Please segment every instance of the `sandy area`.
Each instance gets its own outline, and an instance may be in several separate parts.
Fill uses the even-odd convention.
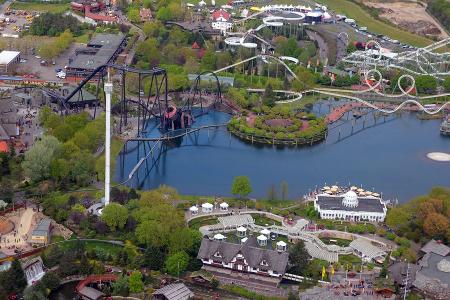
[[[426,12],[425,7],[417,3],[411,2],[380,2],[371,0],[373,1],[363,1],[365,6],[377,8],[382,10],[379,15],[380,17],[409,31],[422,35],[431,36],[435,36],[441,39],[448,37],[448,35],[439,23],[437,22]]]

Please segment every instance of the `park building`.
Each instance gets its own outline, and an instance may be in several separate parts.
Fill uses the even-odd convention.
[[[202,260],[203,265],[203,269],[214,274],[217,278],[228,277],[232,274],[239,273],[249,280],[256,280],[274,286],[278,285],[286,271],[288,262],[288,254],[285,250],[285,244],[278,246],[276,251],[260,246],[259,241],[252,237],[248,237],[241,245],[222,240],[203,238],[197,257]]]
[[[385,220],[387,209],[385,204],[380,197],[371,195],[369,196],[360,196],[355,191],[351,190],[343,194],[332,195],[324,193],[316,195],[314,202],[314,207],[322,219],[344,220],[358,222],[382,222]]]
[[[0,74],[7,74],[9,75],[14,73],[18,64],[19,64],[20,60],[20,52],[18,51],[9,51],[5,50],[0,52]]]
[[[50,219],[42,219],[37,226],[32,232],[30,243],[34,245],[47,245],[50,239],[50,233],[52,228],[51,221]]]
[[[232,28],[233,24],[230,20],[231,18],[231,14],[226,11],[222,9],[221,9],[214,11],[211,16],[212,21],[211,26],[214,29],[220,30],[223,34],[228,31]]]

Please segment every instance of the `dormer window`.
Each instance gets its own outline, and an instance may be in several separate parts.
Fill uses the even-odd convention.
[[[268,264],[266,260],[262,260],[260,264],[263,266],[268,266]]]
[[[217,251],[214,255],[214,257],[222,257],[219,251]]]

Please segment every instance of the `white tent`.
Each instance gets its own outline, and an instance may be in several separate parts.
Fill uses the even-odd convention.
[[[227,238],[223,235],[219,233],[215,235],[214,236],[214,240],[216,240],[220,241],[225,239]]]
[[[225,202],[224,202],[220,204],[220,210],[223,211],[227,211],[229,206],[229,204]]]
[[[189,209],[192,215],[193,214],[197,214],[199,209],[197,208],[199,207],[193,206],[189,208]]]
[[[210,203],[203,203],[202,206],[202,211],[205,213],[209,213],[213,211],[213,207],[215,207]]]
[[[260,235],[257,237],[257,241],[260,246],[266,246],[267,244],[267,240],[268,238],[264,235]]]
[[[265,228],[266,229],[261,230],[260,232],[261,234],[266,236],[270,235],[271,231],[270,233],[270,230],[269,230]]]

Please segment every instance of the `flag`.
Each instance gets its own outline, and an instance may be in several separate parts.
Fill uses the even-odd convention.
[[[322,268],[322,279],[323,281],[326,276],[326,271],[324,265]]]

